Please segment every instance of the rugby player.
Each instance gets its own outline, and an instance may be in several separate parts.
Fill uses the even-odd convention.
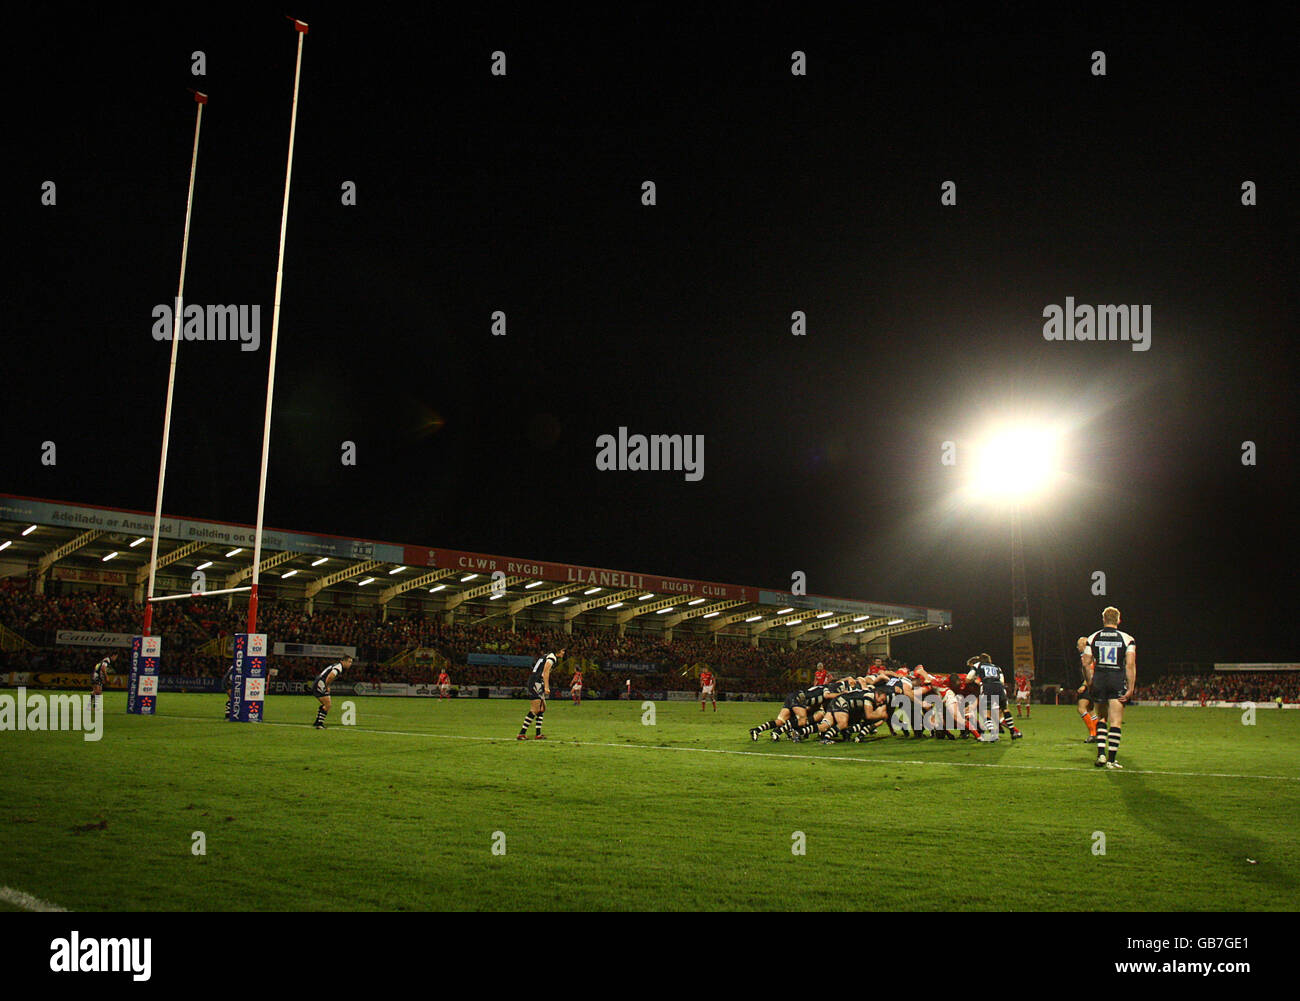
[[[90,705],[92,719],[97,712],[100,704],[104,686],[109,685],[109,678],[112,673],[111,666],[117,655],[109,654],[98,662],[92,669],[91,678],[91,696]]]
[[[1007,728],[1011,733],[1013,741],[1024,736],[1015,726],[1006,702],[1005,680],[1001,668],[993,664],[989,654],[982,652],[979,656],[970,658],[967,663],[971,669],[966,677],[968,682],[980,684],[980,697],[981,723],[985,712],[990,720],[1000,719],[999,726]],[[992,732],[980,738],[989,741],[997,741],[999,728],[995,728]]]
[[[1081,660],[1080,670],[1083,677],[1082,683],[1077,690],[1077,706],[1080,716],[1089,734],[1084,743],[1097,743],[1097,734],[1098,718],[1094,711],[1095,707],[1088,694],[1089,684],[1086,671],[1082,668],[1082,657],[1085,651],[1088,641],[1087,637],[1082,636],[1077,639],[1077,647]]]
[[[859,688],[836,695],[828,705],[822,719],[817,725],[817,730],[821,735],[821,744],[830,744],[844,736],[850,736],[857,742],[864,733],[874,733],[875,721],[885,717],[886,709],[878,704],[878,695],[870,689]]]
[[[1136,645],[1133,637],[1119,629],[1121,615],[1117,608],[1109,605],[1102,613],[1103,627],[1088,637],[1082,658],[1082,663],[1089,682],[1089,691],[1098,713],[1097,738],[1098,753],[1095,766],[1118,770],[1123,767],[1116,759],[1120,742],[1124,706],[1136,688]]]
[[[717,709],[715,690],[715,680],[711,670],[706,667],[700,674],[701,694],[701,710],[704,711],[706,698],[712,700],[715,713]]]
[[[826,685],[816,686],[790,693],[786,698],[783,706],[776,718],[750,730],[751,740],[757,741],[760,734],[772,730],[772,740],[778,740],[783,733],[790,732],[795,740],[794,733],[807,727],[816,721],[828,692],[833,695],[840,690],[842,683],[834,682]]]
[[[581,703],[581,696],[583,684],[581,669],[579,669],[574,672],[571,682],[571,693],[573,704],[577,705]]]
[[[317,675],[313,683],[312,693],[320,703],[313,728],[321,729],[325,728],[325,719],[331,707],[330,685],[344,669],[350,667],[354,658],[350,656],[344,656],[341,661],[328,666]]]
[[[224,716],[229,719],[231,712],[233,697],[233,683],[234,667],[233,663],[224,674],[222,682],[222,689],[227,693]]]
[[[552,668],[566,655],[565,647],[555,652],[548,653],[536,660],[529,678],[527,689],[530,700],[530,709],[525,717],[523,725],[516,740],[525,740],[529,725],[535,721],[535,739],[545,739],[542,729],[546,698],[550,696],[549,678]]]
[[[1024,675],[1016,675],[1016,714],[1019,718],[1023,706],[1025,719],[1030,717],[1030,711],[1031,681],[1029,677]]]
[[[925,715],[929,722],[929,727],[939,739],[957,740],[954,731],[958,729],[958,719],[965,723],[965,717],[961,715],[957,697],[950,686],[948,676],[931,674],[919,663],[912,671],[913,688],[923,707],[927,706],[927,696],[930,707]]]
[[[884,672],[873,676],[868,680],[877,692],[885,695],[888,712],[886,720],[892,733],[897,733],[894,723],[895,710],[904,709],[906,718],[903,732],[905,736],[924,736],[924,722],[921,720],[921,730],[917,731],[914,726],[921,716],[917,706],[915,690],[904,669],[892,674]]]

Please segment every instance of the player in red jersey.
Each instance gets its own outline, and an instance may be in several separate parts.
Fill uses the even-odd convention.
[[[717,709],[715,690],[715,679],[710,669],[706,668],[700,673],[701,695],[701,710],[705,711],[705,703],[706,699],[711,699],[713,703],[713,708],[716,713]]]
[[[441,699],[449,697],[450,687],[450,678],[445,668],[440,674],[438,679],[439,697]]]
[[[575,671],[571,681],[571,692],[573,704],[577,705],[581,703],[581,696],[583,684],[581,669]]]
[[[956,728],[957,713],[956,708],[956,698],[949,686],[947,676],[932,675],[923,665],[919,664],[910,673],[915,697],[920,700],[923,707],[923,725],[926,730],[933,732],[938,739],[956,740],[952,731]]]
[[[1083,680],[1076,693],[1076,702],[1079,715],[1090,735],[1085,739],[1085,743],[1096,743],[1098,723],[1098,718],[1094,711],[1095,707],[1089,696],[1087,678],[1081,664],[1080,668]],[[1087,646],[1087,637],[1080,636],[1077,640],[1077,649],[1081,658]]]
[[[953,704],[956,720],[962,732],[962,737],[973,736],[978,739],[982,736],[977,724],[975,712],[979,690],[979,686],[967,680],[966,674],[961,671],[948,675],[950,688],[954,696]]]
[[[814,686],[823,686],[829,682],[831,677],[830,672],[825,669],[823,663],[818,662],[814,678]]]
[[[1019,718],[1023,705],[1025,719],[1030,717],[1030,711],[1031,679],[1024,675],[1016,675],[1016,702],[1017,714]]]

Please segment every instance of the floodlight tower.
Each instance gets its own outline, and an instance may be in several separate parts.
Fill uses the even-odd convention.
[[[1041,500],[1054,483],[1058,466],[1058,440],[1056,432],[1040,423],[1023,423],[1003,427],[985,436],[977,452],[974,480],[969,484],[975,498],[1009,512],[1012,530],[1012,579],[1013,673],[1032,676],[1034,672],[1033,644],[1030,629],[1023,534],[1023,515],[1030,505]]]
[[[1034,674],[1034,656],[1028,604],[1021,507],[1018,501],[1013,505],[1012,520],[1012,611],[1013,673],[1018,676],[1022,674],[1032,678]]]
[[[1082,679],[1081,674],[1077,679],[1070,669],[1071,659],[1064,629],[1058,589],[1055,559],[1049,553],[1045,573],[1046,583],[1045,598],[1040,611],[1038,652],[1044,678],[1059,679],[1062,687],[1073,688]],[[1076,657],[1073,662],[1078,669],[1079,663]],[[1059,671],[1055,669],[1059,661]]]

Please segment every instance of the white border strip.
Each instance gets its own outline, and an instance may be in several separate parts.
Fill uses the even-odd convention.
[[[6,886],[0,886],[0,901],[13,905],[23,910],[35,912],[65,912],[65,908],[47,902],[22,891]]]

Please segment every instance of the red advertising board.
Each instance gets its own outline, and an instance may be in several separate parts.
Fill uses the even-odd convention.
[[[521,576],[558,582],[596,586],[614,590],[640,589],[662,595],[673,594],[719,600],[730,599],[754,602],[758,601],[758,590],[752,587],[714,582],[691,580],[645,573],[614,570],[445,549],[406,546],[405,561],[407,566],[473,572],[489,575],[498,570],[509,576]]]

